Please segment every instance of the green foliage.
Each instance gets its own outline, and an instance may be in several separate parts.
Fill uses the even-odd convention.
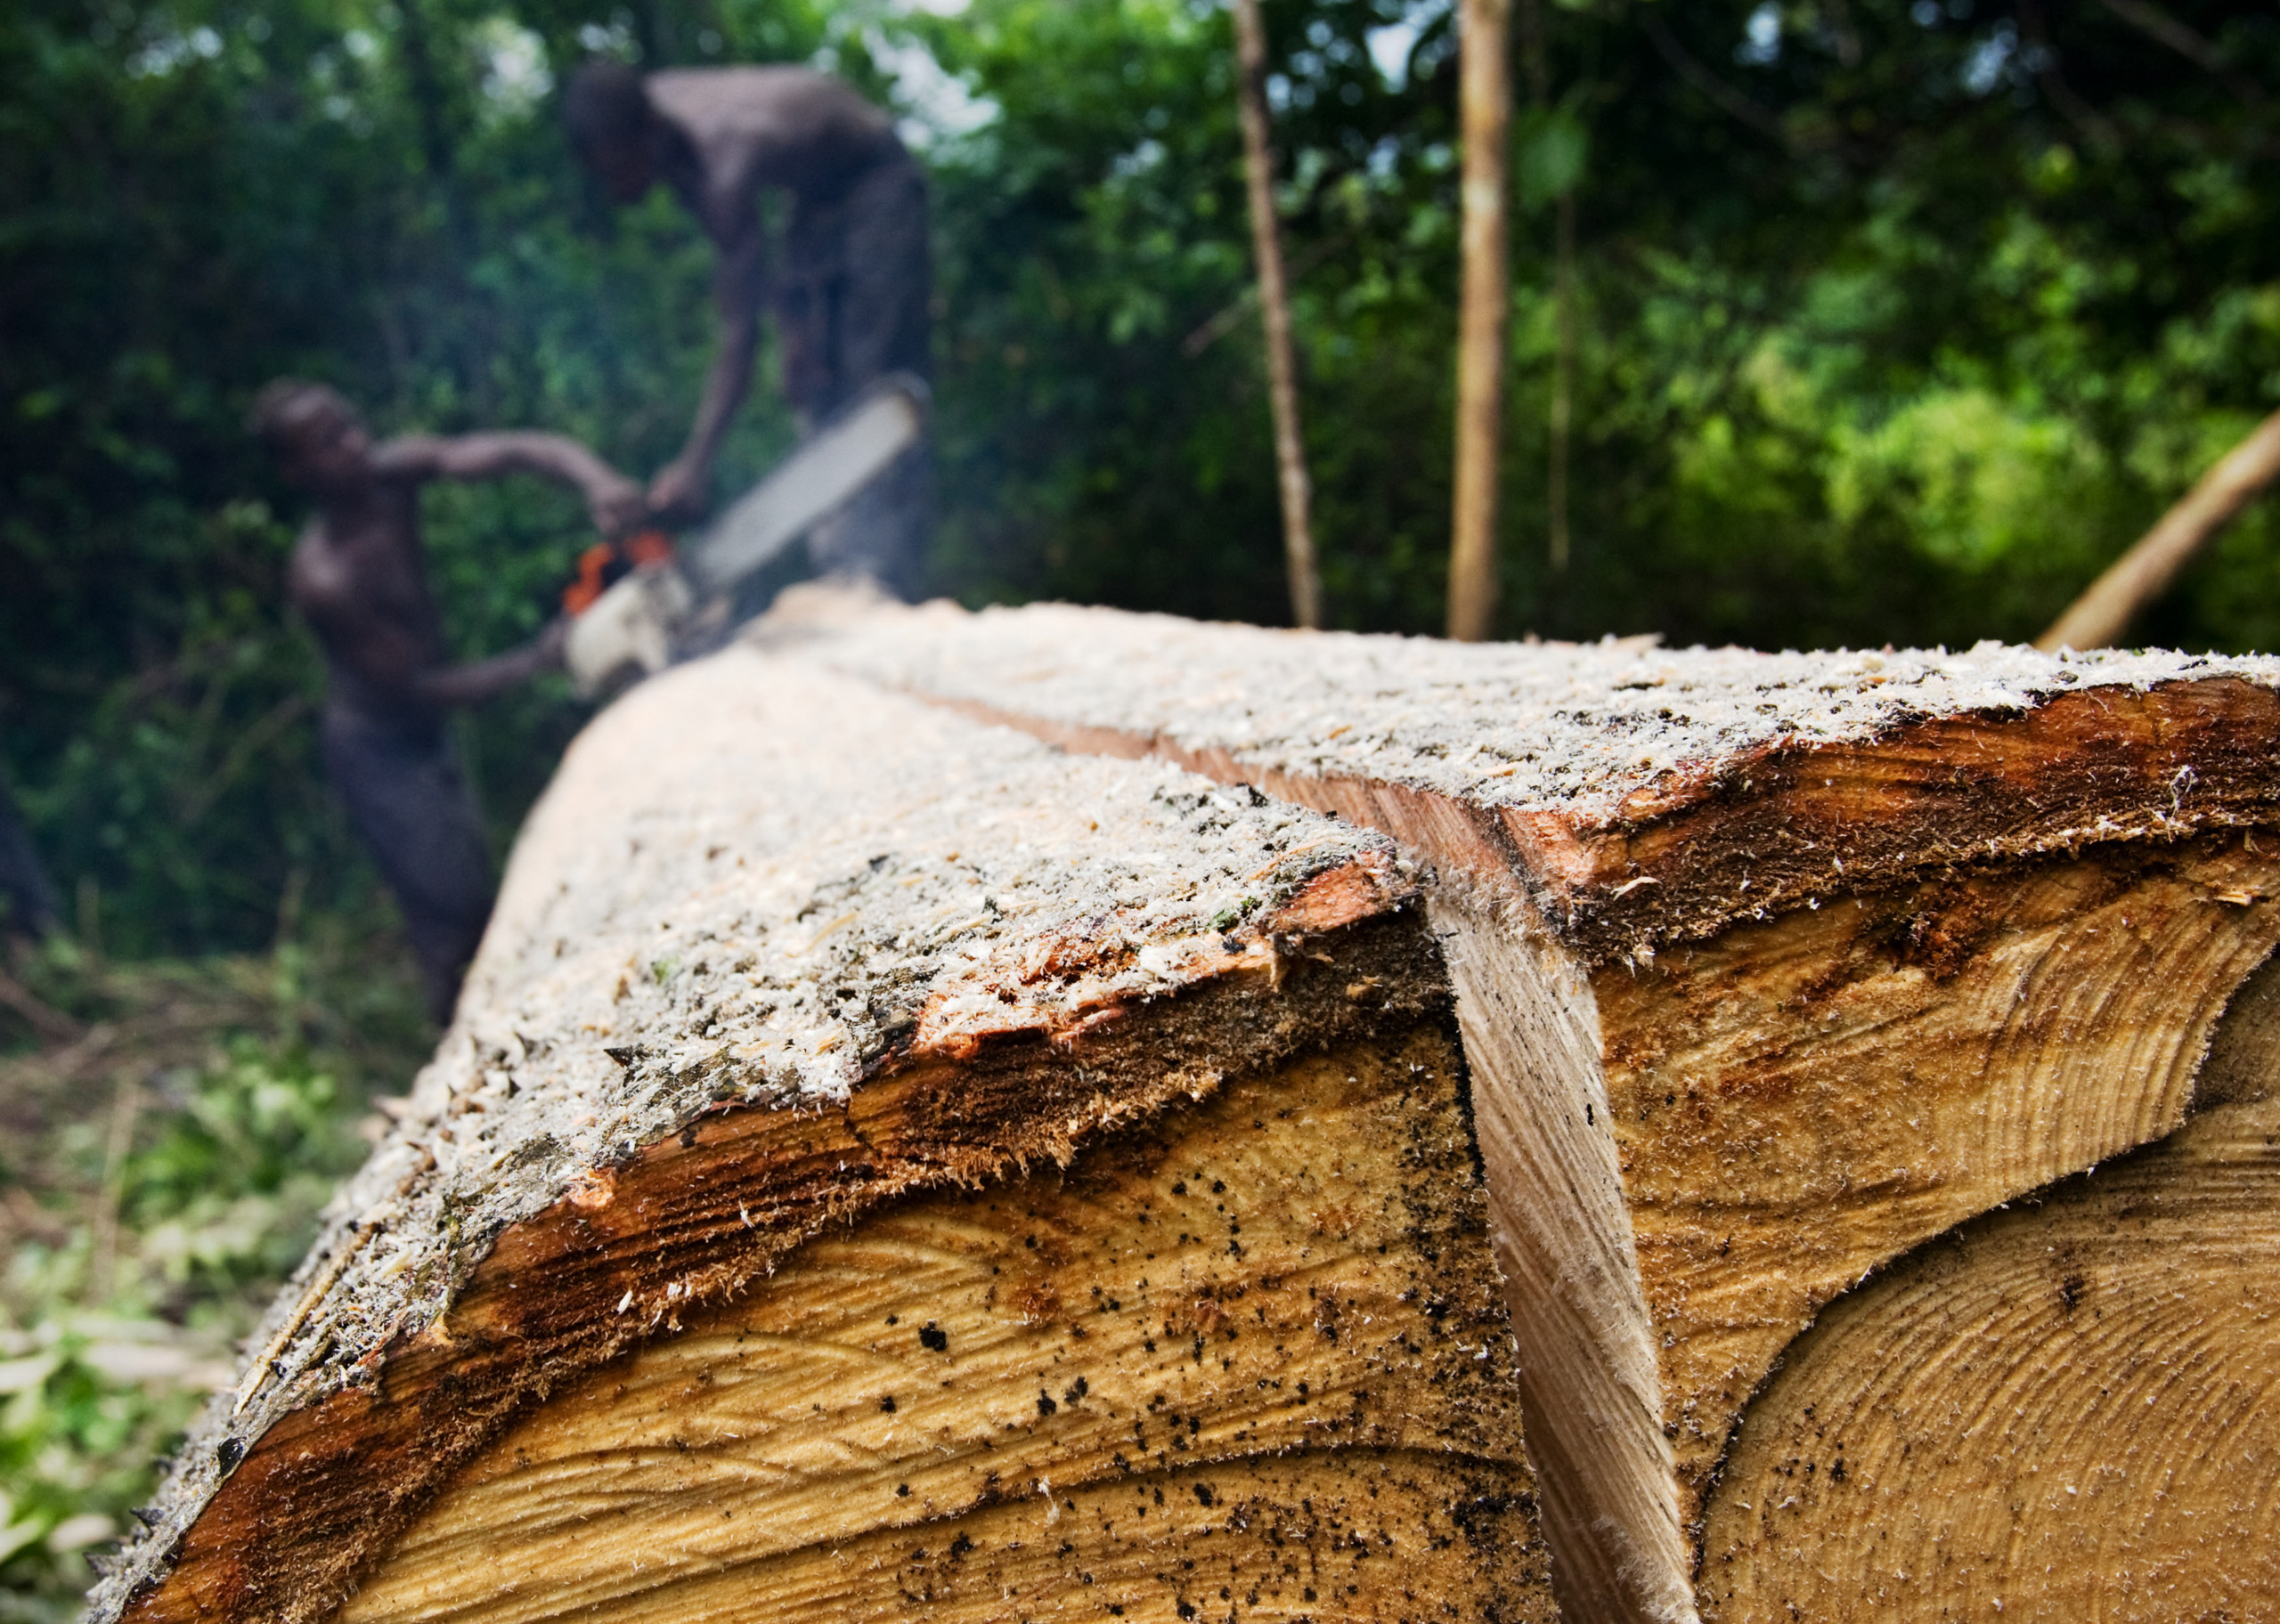
[[[208,1278],[232,1285],[278,1279],[297,1261],[311,1224],[336,1178],[360,1160],[363,1145],[340,1131],[338,1089],[332,1078],[312,1068],[305,1051],[275,1049],[240,1034],[220,1066],[198,1079],[183,1108],[173,1116],[157,1141],[127,1161],[120,1181],[122,1218],[140,1234],[144,1260],[172,1284]]]
[[[669,455],[688,420],[710,337],[704,245],[669,198],[610,216],[573,169],[553,121],[550,80],[594,47],[654,63],[815,60],[926,121],[958,97],[922,148],[935,181],[941,513],[933,581],[970,601],[1048,595],[1275,621],[1285,611],[1225,13],[1203,0],[28,0],[0,15],[0,408],[10,426],[1,524],[0,729],[6,768],[63,883],[113,951],[258,945],[289,891],[312,913],[371,913],[371,880],[317,779],[311,727],[322,672],[281,613],[277,577],[297,509],[245,442],[237,414],[264,377],[295,369],[338,382],[387,429],[531,423],[577,434],[637,474]],[[2280,395],[2280,263],[2269,172],[2280,21],[2217,0],[2174,0],[2181,52],[2108,8],[2037,8],[2007,0],[1543,0],[1549,97],[1519,110],[1502,629],[1775,644],[1931,642],[2030,635]],[[1279,175],[1323,570],[1337,623],[1429,631],[1444,597],[1457,223],[1454,27],[1445,0],[1267,0]],[[460,649],[489,653],[531,633],[584,535],[574,505],[524,484],[433,494],[427,513],[438,588]],[[2280,528],[2259,509],[2190,572],[2141,635],[2236,648],[2273,642]],[[464,741],[501,842],[582,714],[558,687],[533,690],[468,722]],[[1568,194],[1576,217],[1572,568],[1548,566],[1554,199]],[[724,489],[764,467],[792,432],[764,378],[725,462]]]
[[[171,1447],[206,1390],[231,1377],[230,1352],[310,1242],[321,1205],[368,1149],[367,1093],[380,1082],[401,1086],[419,1051],[420,1027],[409,966],[347,959],[338,941],[291,942],[266,959],[111,968],[60,941],[16,969],[51,1006],[101,1019],[96,1043],[0,1054],[0,1088],[11,1103],[11,1138],[0,1175],[0,1223],[9,1258],[0,1282],[0,1619],[66,1620],[92,1577],[86,1559],[119,1531],[153,1487],[154,1458]],[[110,1065],[89,1069],[87,1055],[109,1055]]]

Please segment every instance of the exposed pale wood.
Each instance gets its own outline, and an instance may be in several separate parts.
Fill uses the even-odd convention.
[[[2162,593],[2192,557],[2280,475],[2280,413],[2275,413],[2204,474],[2142,539],[2105,570],[2036,641],[2041,650],[2103,648],[2121,642],[2131,621]]]
[[[1824,1306],[1876,1267],[1975,1214],[2174,1130],[2185,1117],[2194,1071],[2226,1001],[2280,937],[2280,849],[2262,856],[2227,836],[2211,846],[2067,860],[1830,904],[1663,957],[1652,972],[1605,971],[1597,978],[1611,1116],[1637,1239],[1637,1264],[1660,1355],[1661,1418],[1673,1436],[1682,1517],[1692,1523],[1734,1419],[1786,1347]]]
[[[1506,333],[1509,316],[1508,169],[1511,97],[1509,44],[1509,0],[1461,0],[1459,28],[1462,144],[1462,284],[1460,297],[1453,526],[1446,622],[1450,637],[1473,642],[1491,636],[1498,592],[1497,548]]]
[[[1267,47],[1258,0],[1233,0],[1237,45],[1239,112],[1244,144],[1246,184],[1266,342],[1287,574],[1295,626],[1315,629],[1323,624],[1320,579],[1310,522],[1311,491],[1300,426],[1296,364],[1279,222],[1273,190],[1273,158],[1266,92]]]
[[[972,617],[932,611],[816,646],[816,658],[1080,750],[1163,757],[1380,828],[1438,866],[1432,904],[1456,987],[1503,1267],[1521,1342],[1524,1402],[1565,1616],[1624,1620],[1691,1616],[1703,1501],[1736,1420],[1786,1349],[1865,1274],[1977,1214],[2178,1128],[2211,1021],[2275,940],[2280,735],[2272,662],[2110,656],[2064,661],[1988,646],[1964,655],[1769,656],[1619,646],[1469,649],[1380,638],[1293,638],[1091,612],[1048,609]]]
[[[1519,907],[1478,886],[1447,886],[1434,898],[1433,919],[1446,954],[1474,1085],[1474,1108],[1489,1186],[1496,1255],[1511,1303],[1529,1306],[1512,1324],[1519,1344],[1522,1406],[1563,1617],[1684,1617],[1689,1604],[1678,1479],[1661,1417],[1661,1359],[1635,1260],[1637,1241],[1611,1122],[1594,989]]]
[[[1410,882],[1384,840],[1157,765],[1081,759],[799,663],[738,649],[642,686],[588,729],[524,833],[455,1027],[415,1089],[406,1118],[330,1210],[326,1232],[271,1318],[242,1383],[195,1428],[140,1540],[95,1596],[95,1618],[322,1620],[458,1473],[550,1394],[676,1330],[712,1304],[743,1302],[802,1247],[894,1205],[1038,1173],[1140,1133],[1162,1112],[1329,1043],[1385,1043],[1447,1018],[1447,987]]]
[[[1355,1045],[1238,1085],[1052,1172],[973,1193],[900,1204],[802,1249],[769,1279],[552,1401],[490,1448],[396,1547],[342,1614],[346,1621],[745,1619],[761,1596],[776,1619],[898,1617],[921,1598],[935,1618],[1177,1616],[1180,1605],[1248,1617],[1425,1612],[1448,1616],[1551,1617],[1513,1401],[1510,1337],[1499,1298],[1450,1041],[1423,1029],[1396,1045]]]
[[[1841,1303],[1795,1345],[1736,1441],[1708,1508],[1702,1587],[1708,1613],[1722,1624],[1807,1618],[2177,1620],[2268,1618],[2280,1593],[2280,972],[2266,970],[2227,1018],[2211,1060],[2207,1104],[2176,1134],[1942,1238]]]

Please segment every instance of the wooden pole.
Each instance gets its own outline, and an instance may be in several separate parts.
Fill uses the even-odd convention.
[[[1557,327],[1553,389],[1550,417],[1550,563],[1555,572],[1566,571],[1571,557],[1568,484],[1575,350],[1574,280],[1576,203],[1573,190],[1562,191],[1556,200],[1555,310]]]
[[[1448,636],[1458,640],[1483,640],[1491,632],[1497,594],[1495,541],[1508,295],[1507,235],[1507,153],[1511,102],[1507,45],[1510,0],[1462,0],[1461,21],[1463,227],[1453,540],[1448,598]]]
[[[1258,0],[1234,0],[1238,61],[1239,106],[1244,143],[1246,179],[1266,347],[1286,560],[1294,623],[1304,629],[1318,629],[1322,623],[1320,580],[1310,527],[1310,487],[1301,436],[1286,281],[1272,190],[1272,161],[1264,85],[1267,49]]]
[[[2210,469],[2151,531],[2111,566],[2037,639],[2035,646],[2048,653],[2064,646],[2089,650],[2116,644],[2132,619],[2166,589],[2184,565],[2280,473],[2280,412],[2276,412]]]
[[[1549,561],[1553,572],[1565,572],[1571,556],[1568,475],[1571,427],[1575,341],[1573,304],[1576,210],[1573,189],[1562,189],[1555,201],[1555,264],[1553,284],[1555,347],[1551,397],[1549,412],[1549,462],[1547,479]],[[1550,82],[1541,0],[1520,0],[1520,21],[1532,107],[1541,114],[1550,108]]]

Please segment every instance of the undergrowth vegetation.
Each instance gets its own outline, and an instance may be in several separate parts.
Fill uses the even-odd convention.
[[[0,1280],[0,1620],[60,1620],[74,1615],[99,1555],[151,1490],[160,1457],[208,1393],[230,1378],[235,1349],[305,1246],[336,1181],[362,1157],[377,1123],[370,1100],[404,1087],[427,1043],[411,975],[383,933],[379,950],[336,932],[255,955],[189,962],[108,963],[63,935],[14,960],[0,1001],[0,1112],[8,1133],[0,1164],[0,1237],[8,1260]],[[37,1041],[26,1011],[37,1014],[48,1040]]]

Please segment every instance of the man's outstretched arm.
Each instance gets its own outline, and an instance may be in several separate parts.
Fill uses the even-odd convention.
[[[714,457],[731,421],[748,393],[756,352],[765,256],[764,237],[755,213],[746,201],[715,238],[719,247],[712,290],[720,331],[714,357],[689,436],[681,451],[652,480],[647,498],[651,512],[687,512],[700,508]]]
[[[324,643],[331,660],[361,680],[368,691],[390,703],[436,708],[476,705],[560,665],[567,623],[558,617],[529,642],[498,655],[456,665],[431,665],[432,651],[422,639],[409,634],[400,620],[336,598],[302,593],[296,593],[296,603]]]
[[[499,694],[523,685],[542,672],[559,668],[567,621],[558,617],[533,640],[503,654],[478,661],[416,673],[407,686],[411,695],[421,702],[439,708],[479,705]]]
[[[450,437],[414,435],[390,441],[377,450],[374,462],[384,475],[476,481],[527,472],[575,489],[584,497],[593,523],[605,535],[615,536],[638,525],[646,512],[641,489],[576,441],[560,435],[530,431],[504,431]]]

